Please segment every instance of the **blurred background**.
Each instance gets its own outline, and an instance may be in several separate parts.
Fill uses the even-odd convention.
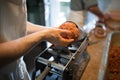
[[[27,17],[28,21],[32,22],[32,23],[45,26],[49,27],[53,26],[51,27],[55,26],[54,27],[58,26],[64,22],[66,21],[67,15],[69,13],[70,7],[70,0],[26,0],[27,2],[26,1],[27,5]],[[39,53],[45,49],[48,45],[50,43],[47,43],[44,41],[42,42],[29,51],[29,54],[25,55],[24,58],[25,61],[27,66],[28,71],[30,74],[32,78],[32,74],[35,68],[35,57],[39,55]]]
[[[90,40],[92,45],[88,45],[88,49],[87,49],[91,57],[90,61],[83,75],[83,79],[82,77],[81,80],[97,80],[98,72],[99,74],[99,69],[101,62],[102,57],[105,46],[105,41],[107,37],[108,34],[113,31],[119,31],[120,29],[120,19],[119,15],[120,11],[120,5],[119,7],[120,0],[79,0],[26,0],[27,6],[27,17],[28,21],[29,21],[36,24],[45,26],[50,27],[57,27],[59,26],[64,22],[68,20],[75,22],[79,27],[81,27],[88,33],[89,37],[89,42]],[[47,47],[48,47],[48,43],[43,41],[32,49],[30,50],[29,54],[25,55],[24,59],[26,63],[27,67],[28,70],[31,76],[33,75],[31,73],[34,71],[35,67],[35,59],[40,53],[42,51]],[[105,34],[105,36],[103,35],[105,37],[98,37],[99,33],[101,36],[101,31],[99,31],[99,27],[102,31],[102,34]],[[100,28],[99,26],[98,22],[99,24],[100,22]],[[110,14],[109,12],[111,12],[111,16]],[[96,37],[96,33],[98,33],[97,35]],[[98,30],[94,29],[97,28]],[[94,71],[93,69],[94,67]],[[97,2],[98,1],[100,2]]]
[[[54,26],[59,25],[65,21],[66,21],[67,14],[69,13],[70,7],[70,0],[27,0],[28,17],[28,20],[34,23],[43,25],[48,26]]]

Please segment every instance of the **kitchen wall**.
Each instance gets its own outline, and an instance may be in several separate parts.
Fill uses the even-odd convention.
[[[66,21],[66,18],[70,9],[70,0],[45,0],[45,14],[46,26],[57,26],[61,24]]]

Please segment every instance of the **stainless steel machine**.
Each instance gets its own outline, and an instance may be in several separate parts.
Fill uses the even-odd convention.
[[[44,51],[41,52],[40,55],[37,56],[35,62],[35,67],[36,67],[34,72],[33,79],[34,80],[80,80],[81,77],[87,65],[90,58],[89,54],[88,54],[86,49],[88,44],[88,37],[86,33],[84,33],[84,31],[80,29],[80,35],[81,35],[79,39],[67,47],[55,46],[52,45],[44,50]]]

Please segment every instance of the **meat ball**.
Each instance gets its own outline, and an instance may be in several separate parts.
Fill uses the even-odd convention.
[[[68,39],[72,39],[77,40],[80,34],[78,27],[74,22],[70,21],[67,21],[65,22],[61,25],[58,27],[61,29],[70,30],[71,32],[71,34],[64,35],[62,34],[61,36]]]

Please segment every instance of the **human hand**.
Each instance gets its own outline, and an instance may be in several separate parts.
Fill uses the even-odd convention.
[[[119,10],[110,10],[112,11],[105,12],[104,15],[105,19],[110,19],[118,21],[120,21],[120,14],[119,16],[120,12]]]
[[[71,31],[71,34],[65,35],[61,35],[65,38],[73,39],[77,40],[80,34],[79,35],[79,31],[78,27],[74,22],[70,21],[67,21],[65,22],[58,27],[61,29],[67,30]]]
[[[120,11],[115,10],[111,11],[109,10],[108,12],[104,13],[105,21],[105,25],[112,30],[119,31],[120,29],[120,14],[119,16]]]
[[[46,40],[56,46],[67,46],[75,40],[73,39],[69,39],[62,36],[62,35],[67,36],[68,34],[72,34],[71,33],[70,31],[56,28],[51,27],[53,28],[49,28],[44,30],[46,34],[45,35],[45,40]]]

